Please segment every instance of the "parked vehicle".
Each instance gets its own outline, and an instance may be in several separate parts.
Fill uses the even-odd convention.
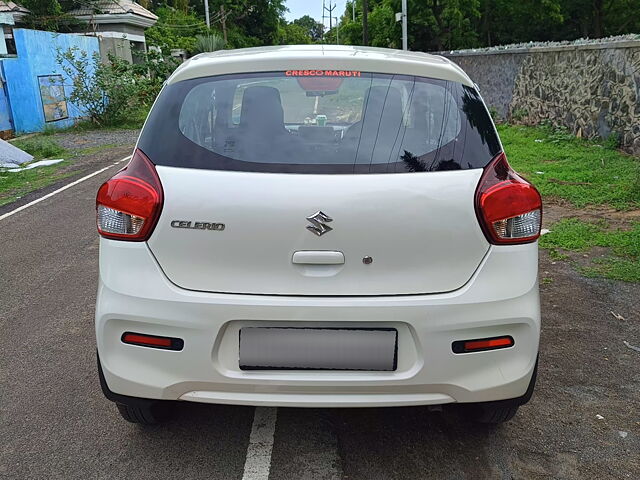
[[[100,276],[96,313],[96,330],[101,384],[106,397],[116,403],[125,420],[148,424],[164,419],[176,400],[211,403],[304,407],[356,407],[461,404],[475,420],[494,423],[509,420],[531,396],[535,384],[540,324],[537,245],[541,223],[541,197],[534,187],[510,168],[491,119],[475,85],[460,68],[445,58],[419,53],[370,48],[318,45],[258,48],[198,55],[178,68],[165,85],[149,115],[130,164],[101,186],[97,196],[97,222],[100,235]]]

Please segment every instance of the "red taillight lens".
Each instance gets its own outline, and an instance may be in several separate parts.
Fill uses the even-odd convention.
[[[499,349],[512,347],[515,343],[513,337],[509,336],[497,337],[453,342],[452,347],[453,352],[457,354],[483,351]]]
[[[130,332],[124,332],[121,338],[121,342],[128,344],[147,347],[165,349],[179,351],[183,349],[184,345],[184,341],[178,338],[149,335]]]
[[[542,215],[542,206],[541,197],[536,188],[513,171],[509,165],[504,153],[500,153],[486,168],[480,180],[476,193],[476,210],[480,224],[489,242],[495,244],[508,244],[529,243],[537,240],[540,234]]]
[[[98,192],[96,200],[97,218],[97,226],[99,234],[106,238],[133,241],[144,241],[148,239],[154,228],[161,211],[163,202],[163,193],[161,183],[154,166],[151,162],[140,150],[136,150],[129,164],[101,186]]]

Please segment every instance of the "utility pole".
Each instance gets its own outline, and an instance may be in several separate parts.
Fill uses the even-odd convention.
[[[408,32],[407,9],[407,0],[402,0],[402,40],[403,50],[408,50]]]
[[[402,0],[402,11],[395,14],[396,22],[401,21],[402,23],[402,46],[403,50],[408,50],[407,22],[407,5],[406,0]]]
[[[322,13],[322,29],[321,42],[324,43],[324,37],[325,19],[325,8],[326,10],[325,4],[325,0],[323,0]]]
[[[224,7],[223,3],[220,7],[220,12],[224,41],[226,45],[227,42],[227,33],[226,20],[226,16]]]
[[[330,0],[329,7],[324,6],[324,0],[323,3],[323,26],[324,24],[324,10],[326,10],[329,14],[329,31],[331,31],[332,27],[332,21],[334,17],[332,15],[333,10],[335,9],[337,5],[335,4],[332,5]]]
[[[206,23],[208,29],[210,28],[210,24],[209,5],[208,0],[204,0],[205,11]]]
[[[368,30],[368,0],[363,0],[363,44],[364,46],[368,46],[369,41]]]
[[[352,21],[355,22],[355,17],[356,19],[355,12],[355,0],[352,0]]]

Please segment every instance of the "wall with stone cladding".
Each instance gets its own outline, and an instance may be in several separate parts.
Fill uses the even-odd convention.
[[[569,128],[574,134],[587,137],[607,137],[614,132],[620,136],[622,147],[631,153],[640,154],[640,40],[625,40],[605,43],[585,43],[577,45],[520,47],[496,50],[456,51],[442,54],[462,67],[478,85],[487,105],[494,108],[500,117],[516,123],[535,124],[546,122],[558,127],[563,126]]]

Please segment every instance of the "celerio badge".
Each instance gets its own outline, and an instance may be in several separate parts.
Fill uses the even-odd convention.
[[[313,225],[308,225],[306,228],[315,234],[320,236],[327,232],[332,230],[332,228],[325,224],[334,220],[320,210],[312,215],[305,218]]]
[[[198,230],[223,231],[225,228],[225,224],[221,223],[207,222],[196,222],[180,220],[173,220],[170,224],[172,228],[191,229]]]

